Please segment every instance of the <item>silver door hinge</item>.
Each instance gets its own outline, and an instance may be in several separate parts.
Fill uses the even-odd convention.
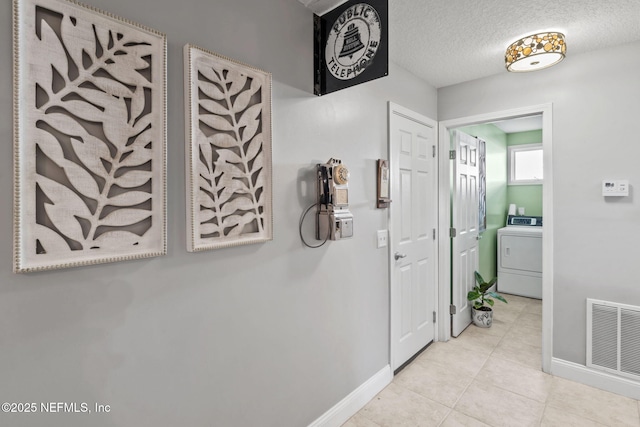
[[[432,236],[433,234],[433,240],[436,240],[436,230],[435,228],[431,231],[433,231]]]
[[[434,145],[432,145],[432,157],[434,157],[435,159],[436,155],[436,146]]]
[[[455,305],[451,304],[450,307],[450,314],[453,315],[457,313],[457,309]]]
[[[433,323],[436,323],[437,321],[437,315],[436,311],[433,311]]]
[[[452,160],[456,159],[456,151],[454,150],[450,150],[449,153],[449,159]]]
[[[454,228],[450,228],[450,236],[451,238],[456,237],[457,233],[457,230]]]

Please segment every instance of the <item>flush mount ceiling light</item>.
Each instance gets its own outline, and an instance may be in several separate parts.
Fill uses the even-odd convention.
[[[565,56],[566,50],[565,35],[558,32],[548,32],[531,35],[518,40],[511,44],[507,49],[505,55],[505,64],[508,71],[515,72],[525,72],[538,70],[549,67],[561,61]]]

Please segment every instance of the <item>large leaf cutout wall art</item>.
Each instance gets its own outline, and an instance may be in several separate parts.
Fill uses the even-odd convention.
[[[187,224],[187,249],[191,252],[267,241],[272,239],[271,140],[271,74],[256,69],[194,46],[186,45],[184,49],[185,73]]]
[[[27,272],[157,256],[166,254],[166,39],[163,34],[74,2],[65,0],[14,0],[14,272]]]

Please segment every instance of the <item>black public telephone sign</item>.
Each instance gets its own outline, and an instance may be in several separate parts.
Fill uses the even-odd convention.
[[[351,0],[322,16],[314,16],[314,50],[315,80],[314,91],[316,95],[323,95],[388,75],[388,0]]]

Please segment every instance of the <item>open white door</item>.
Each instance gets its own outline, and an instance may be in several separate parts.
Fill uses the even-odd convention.
[[[454,130],[453,135],[455,158],[453,162],[452,203],[452,225],[454,237],[452,239],[452,298],[455,312],[452,316],[452,336],[457,337],[471,322],[471,306],[467,300],[466,295],[473,287],[475,283],[474,273],[478,268],[479,259],[478,242],[479,235],[478,160],[477,140],[473,137],[462,132]]]
[[[394,371],[434,339],[437,301],[436,280],[437,276],[436,263],[437,250],[436,243],[437,211],[436,122],[404,108],[390,103],[390,162],[391,190],[390,227],[391,325],[391,364]]]

